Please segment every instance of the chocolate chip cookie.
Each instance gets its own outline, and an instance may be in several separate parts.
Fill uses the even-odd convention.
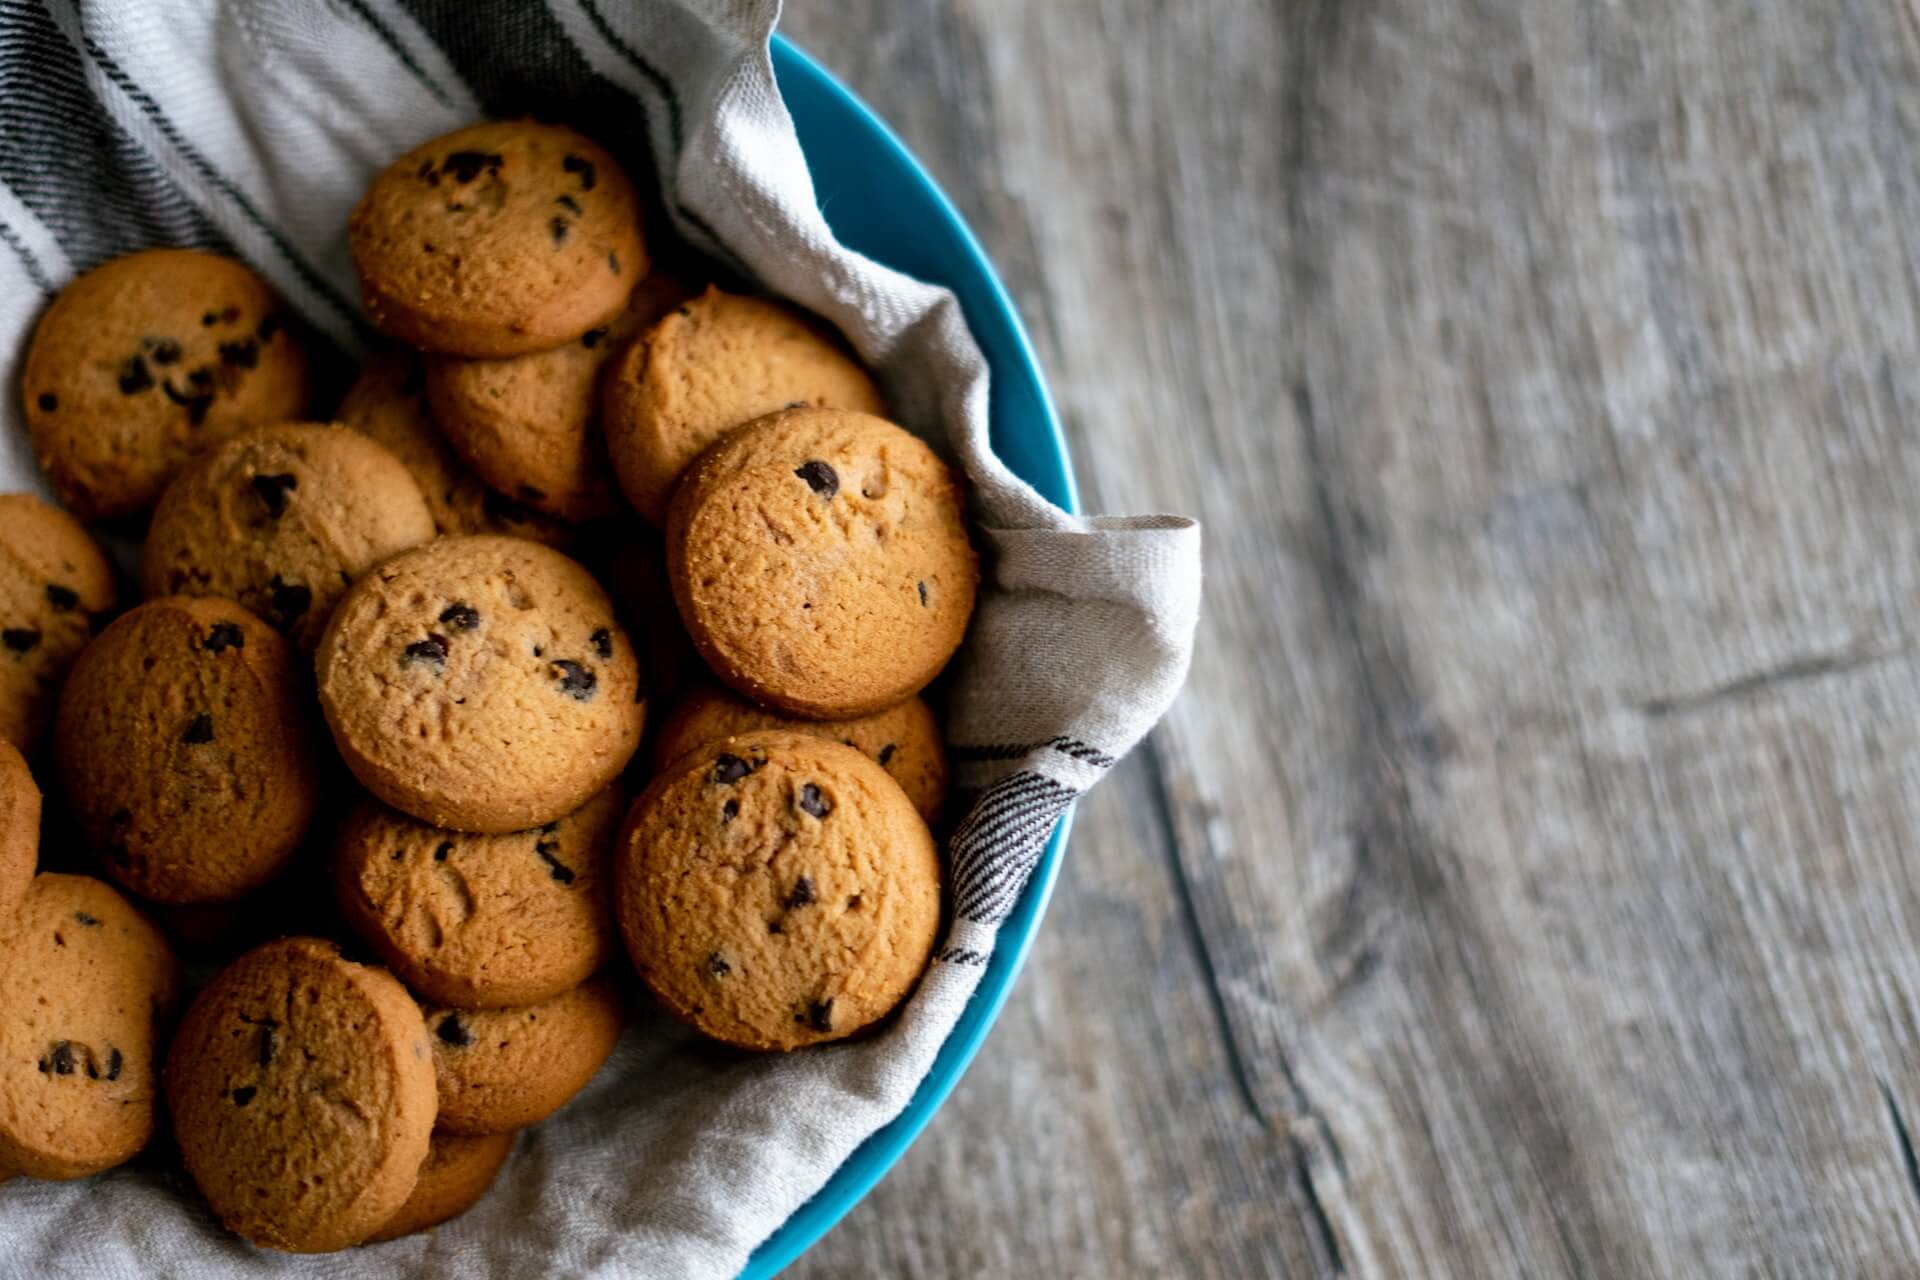
[[[615,850],[616,903],[624,939],[635,968],[669,1012],[716,1039],[746,1048],[786,1050],[849,1036],[885,1015],[911,990],[930,956],[940,915],[940,871],[932,836],[903,791],[873,759],[839,743],[787,732],[765,730],[709,744],[680,758],[637,800]]]
[[[618,992],[609,978],[599,977],[540,1003],[521,1007],[479,1010],[429,1008],[424,1015],[430,1032],[439,1093],[439,1123],[450,1132],[480,1134],[520,1129],[545,1119],[584,1088],[612,1052],[625,1020]]]
[[[342,756],[360,782],[386,803],[430,824],[465,831],[503,834],[541,825],[570,814],[619,775],[636,748],[644,725],[644,699],[634,652],[604,592],[583,568],[554,550],[519,539],[481,536],[436,541],[395,557],[362,576],[339,605],[316,656],[321,706]]]
[[[573,813],[536,829],[500,835],[463,834],[432,827],[368,800],[343,823],[336,846],[335,869],[339,902],[349,923],[417,994],[441,1004],[471,1007],[519,1005],[543,1000],[578,985],[605,964],[614,950],[607,865],[610,848],[624,813],[623,797],[611,786]]]
[[[271,942],[246,953],[220,972],[190,1005],[170,1048],[165,1075],[167,1100],[183,1162],[223,1225],[262,1247],[297,1252],[330,1251],[358,1243],[387,1223],[408,1200],[428,1151],[437,1108],[432,1058],[420,1010],[398,981],[383,970],[346,961],[331,942],[298,936]]]
[[[702,450],[729,431],[767,413],[794,406],[830,407],[883,415],[885,407],[875,383],[829,329],[805,313],[783,303],[712,289],[663,318],[607,370],[603,401],[608,450],[623,490],[634,508],[656,525],[662,524],[676,479]]]
[[[42,807],[42,795],[25,760],[11,744],[0,739],[0,935],[4,935],[27,892],[37,867]]]
[[[315,812],[319,784],[311,710],[293,653],[280,635],[240,606],[224,599],[169,597],[143,604],[111,624],[76,661],[59,705],[53,747],[64,791],[86,839],[113,878],[142,895],[172,904],[235,898],[275,876],[292,856]]]
[[[666,538],[670,576],[680,613],[694,645],[718,675],[753,700],[810,719],[846,719],[870,714],[910,698],[935,677],[962,642],[979,578],[954,475],[924,442],[883,419],[840,410],[802,409],[772,414],[728,436],[702,455],[681,482],[672,504]]]
[[[463,1135],[437,1130],[432,1136],[429,1152],[410,1197],[391,1218],[365,1241],[370,1244],[393,1240],[444,1224],[469,1210],[488,1190],[513,1150],[518,1133],[512,1131],[481,1135]]]
[[[159,249],[116,258],[77,278],[56,298],[36,328],[22,376],[25,415],[36,455],[63,502],[84,520],[113,518],[147,510],[185,460],[252,423],[301,417],[311,396],[308,357],[288,325],[288,314],[267,283],[239,262],[195,250]]]
[[[104,625],[115,604],[115,588],[111,569],[103,553],[74,518],[28,493],[0,494],[0,736],[29,752],[40,738],[51,715],[60,684],[97,625]]]
[[[89,877],[46,873],[34,878],[10,927],[0,931],[0,1166],[43,1179],[81,1178],[125,1162],[145,1147],[155,1129],[159,1034],[179,992],[179,968],[162,934],[110,886]]]
[[[349,217],[348,237],[366,308],[377,329],[423,350],[475,357],[504,357],[559,346],[613,320],[648,267],[634,188],[611,154],[572,128],[521,121],[477,124],[433,140],[403,155],[376,177]]]
[[[377,561],[435,537],[435,524],[417,482],[395,456],[360,433],[343,426],[289,423],[256,428],[234,437],[184,469],[158,504],[142,553],[141,579],[146,596],[201,595],[230,598],[278,626],[299,650],[311,653],[334,607],[353,578]]]

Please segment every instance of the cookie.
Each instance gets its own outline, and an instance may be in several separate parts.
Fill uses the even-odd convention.
[[[144,1149],[155,1129],[159,1030],[175,1005],[180,985],[179,968],[162,934],[110,886],[89,877],[46,873],[34,878],[9,930],[0,931],[0,1167],[43,1179],[81,1178],[122,1163]]]
[[[85,521],[140,513],[153,505],[172,476],[189,458],[251,424],[303,416],[311,391],[308,355],[288,326],[287,311],[265,281],[239,262],[195,250],[165,249],[139,252],[107,262],[71,282],[54,301],[36,327],[22,376],[25,416],[36,456],[63,502]]]
[[[886,410],[874,381],[828,329],[805,313],[783,303],[708,289],[703,295],[668,315],[622,354],[606,374],[603,397],[603,416],[609,454],[622,489],[635,509],[657,526],[663,523],[675,481],[704,449],[732,429],[771,412],[801,404],[881,414]]]
[[[619,164],[596,143],[566,127],[522,121],[474,125],[437,138],[403,155],[375,178],[350,215],[348,237],[366,308],[377,329],[423,350],[475,357],[503,357],[560,346],[615,318],[648,268],[635,191]]]
[[[27,493],[0,494],[0,736],[26,752],[37,743],[51,716],[58,689],[74,659],[115,606],[115,590],[111,568],[103,553],[73,517]]]
[[[369,1244],[388,1241],[444,1224],[469,1210],[488,1190],[511,1153],[518,1135],[514,1131],[482,1135],[463,1135],[437,1131],[432,1136],[429,1153],[411,1195],[390,1220],[366,1239]]]
[[[426,1011],[439,1093],[439,1122],[449,1133],[480,1134],[520,1129],[544,1120],[584,1088],[612,1052],[625,1019],[617,988],[604,975],[533,1006],[483,1010],[431,1008]]]
[[[102,855],[107,874],[138,893],[166,903],[202,902],[234,898],[269,880],[286,865],[314,816],[319,784],[312,719],[295,656],[280,635],[240,606],[219,598],[168,597],[141,605],[114,622],[85,650],[71,672],[57,711],[54,748],[64,792],[90,847]]]
[[[371,357],[335,412],[335,420],[360,432],[390,451],[406,467],[420,487],[439,534],[454,536],[487,532],[522,537],[563,548],[574,538],[571,527],[488,487],[456,456],[430,414],[423,363],[416,353],[390,350]]]
[[[884,419],[845,411],[805,409],[772,414],[718,442],[690,469],[674,497],[667,529],[668,567],[679,611],[695,646],[719,676],[753,700],[806,719],[844,719],[867,715],[906,700],[934,678],[961,643],[973,605],[979,575],[953,474],[925,443]]]
[[[765,730],[710,744],[678,759],[635,803],[615,851],[616,904],[626,946],[636,970],[668,1011],[709,1036],[743,1048],[785,1050],[848,1036],[884,1016],[910,991],[928,961],[940,917],[940,870],[932,837],[907,796],[879,765],[857,750],[822,738]]]
[[[383,970],[346,961],[331,942],[297,936],[271,942],[244,954],[217,975],[189,1006],[168,1053],[164,1085],[176,1137],[186,1168],[223,1225],[260,1246],[291,1252],[323,1252],[356,1244],[391,1220],[407,1200],[426,1157],[437,1108],[432,1059],[419,1009],[398,981]]]
[[[556,551],[525,540],[478,536],[441,539],[395,557],[358,579],[338,608],[316,655],[320,702],[343,759],[361,783],[386,803],[431,825],[481,833],[518,832],[569,815],[619,775],[638,745],[646,709],[634,652],[604,592],[584,569]]]
[[[11,744],[0,739],[0,938],[5,936],[34,876],[37,864],[42,804],[42,795],[23,757]]]
[[[545,351],[493,361],[434,356],[426,362],[427,393],[432,413],[456,451],[489,486],[566,522],[579,522],[614,514],[618,507],[599,419],[599,389],[603,366],[641,330],[686,298],[685,290],[672,278],[656,271],[638,285],[625,309],[608,326],[592,329],[573,342]]]
[[[353,578],[378,561],[435,537],[435,523],[417,482],[393,454],[356,431],[337,425],[287,423],[261,427],[236,436],[186,468],[169,488],[156,509],[142,554],[141,587],[148,598],[179,594],[228,597],[276,624],[302,652],[312,652],[333,608]]]
[[[502,835],[462,834],[430,826],[369,801],[350,814],[339,835],[335,857],[336,891],[348,922],[416,993],[439,1004],[470,1007],[520,1005],[545,1000],[577,985],[604,966],[614,950],[607,859],[625,807],[617,788],[608,787],[575,812],[543,827]]]
[[[926,703],[917,697],[865,717],[841,721],[808,721],[791,718],[753,705],[716,686],[703,682],[685,694],[662,724],[653,747],[656,771],[663,771],[685,753],[725,738],[765,729],[783,729],[843,743],[871,757],[892,776],[929,824],[938,818],[946,792],[948,769],[938,724]]]

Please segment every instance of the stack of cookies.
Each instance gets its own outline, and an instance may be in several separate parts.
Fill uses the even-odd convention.
[[[517,121],[473,126],[416,148],[374,178],[347,230],[368,316],[396,344],[375,353],[326,419],[315,344],[245,266],[201,251],[150,249],[94,268],[56,298],[33,335],[21,387],[36,456],[65,511],[23,493],[0,497],[0,1176],[79,1178],[133,1158],[162,1124],[219,1220],[262,1247],[312,1252],[395,1238],[448,1220],[482,1195],[525,1129],[562,1107],[605,1063],[627,1019],[629,973],[673,1017],[742,1050],[791,1050],[863,1032],[901,1003],[928,962],[942,907],[936,825],[947,785],[940,729],[921,694],[962,642],[978,581],[954,474],[923,442],[889,421],[875,382],[828,329],[782,302],[696,284],[697,269],[655,270],[636,188],[610,153],[571,128]],[[137,585],[118,576],[94,535],[139,539]]]

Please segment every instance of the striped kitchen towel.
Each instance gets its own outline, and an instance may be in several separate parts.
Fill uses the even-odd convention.
[[[902,421],[942,443],[969,475],[987,574],[970,640],[953,677],[949,722],[958,782],[974,797],[949,846],[954,919],[927,977],[897,1020],[877,1037],[783,1057],[724,1054],[660,1023],[636,1028],[587,1094],[526,1139],[500,1185],[475,1212],[434,1234],[329,1257],[297,1258],[259,1252],[218,1230],[180,1176],[155,1159],[77,1184],[15,1182],[0,1190],[0,1276],[727,1276],[908,1100],[973,993],[997,936],[1062,812],[1146,732],[1174,697],[1189,663],[1199,601],[1199,532],[1189,520],[1070,517],[1009,472],[987,444],[988,369],[952,296],[840,247],[824,223],[768,58],[777,0],[25,0],[0,0],[0,367],[7,389],[0,432],[0,488],[40,487],[15,397],[24,343],[46,300],[74,275],[113,255],[153,245],[195,245],[238,256],[262,271],[346,359],[368,342],[343,236],[348,210],[371,175],[398,152],[476,118],[533,114],[580,124],[658,181],[664,211],[689,243],[833,322],[884,376]]]

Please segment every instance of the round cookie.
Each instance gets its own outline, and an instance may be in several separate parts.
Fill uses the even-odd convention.
[[[356,1244],[392,1219],[410,1195],[428,1151],[437,1105],[431,1053],[419,1009],[398,981],[384,971],[344,960],[333,943],[297,936],[271,942],[238,957],[195,998],[176,1033],[165,1068],[166,1096],[179,1148],[188,1171],[223,1225],[260,1246],[292,1252],[323,1252]]]
[[[564,548],[572,539],[572,528],[488,487],[455,455],[429,412],[424,366],[418,354],[388,349],[370,358],[335,412],[336,419],[380,444],[400,460],[418,483],[439,534],[454,536],[487,532],[521,537]]]
[[[143,604],[108,626],[74,665],[58,709],[53,747],[65,795],[91,848],[103,855],[107,874],[138,893],[165,903],[203,902],[234,898],[270,879],[288,863],[315,813],[319,783],[311,716],[294,656],[283,638],[236,603],[216,598],[169,597]]]
[[[717,674],[753,700],[810,719],[846,719],[870,714],[912,697],[936,676],[963,640],[978,582],[977,558],[967,540],[961,497],[952,473],[924,442],[881,418],[835,410],[800,409],[770,415],[724,438],[694,463],[676,492],[666,532],[669,572],[679,610],[693,643]]]
[[[111,567],[102,552],[73,517],[27,493],[0,494],[0,735],[23,750],[32,750],[51,716],[59,686],[95,628],[115,606],[115,590]]]
[[[34,876],[37,862],[42,806],[42,795],[25,760],[11,744],[0,739],[0,938],[5,936]]]
[[[84,1177],[127,1161],[145,1147],[155,1128],[158,1067],[157,1029],[169,1015],[179,992],[179,968],[162,934],[110,886],[89,877],[45,873],[34,878],[9,932],[0,932],[0,1166],[38,1178],[65,1179]]]
[[[300,650],[310,653],[351,579],[379,560],[435,537],[435,523],[416,480],[393,454],[359,433],[343,426],[287,423],[257,428],[235,437],[187,467],[166,491],[155,512],[141,558],[142,590],[149,598],[173,594],[225,596],[277,624]]]
[[[391,559],[357,581],[335,612],[317,654],[320,702],[343,759],[361,783],[386,803],[435,826],[485,833],[516,832],[569,815],[619,775],[638,745],[646,713],[636,658],[604,592],[584,569],[556,551],[525,540],[478,536],[435,541]]]
[[[488,1190],[513,1150],[518,1132],[466,1136],[437,1130],[432,1137],[429,1152],[410,1197],[387,1223],[365,1240],[369,1244],[385,1242],[444,1224],[469,1210]]]
[[[503,357],[556,347],[614,319],[648,268],[634,188],[616,161],[589,138],[562,126],[521,121],[477,124],[434,139],[400,157],[375,178],[350,215],[347,235],[367,311],[378,329],[423,350],[476,357]]]
[[[446,1131],[477,1135],[523,1128],[545,1119],[584,1088],[615,1048],[625,1018],[618,992],[609,978],[601,976],[543,1002],[522,1007],[482,1010],[431,1008],[426,1011],[439,1092],[439,1122]]]
[[[914,986],[929,958],[940,917],[940,870],[932,836],[903,791],[874,760],[840,743],[789,732],[765,730],[710,744],[677,760],[635,803],[615,852],[616,903],[624,939],[635,968],[669,1012],[710,1036],[743,1048],[785,1050],[848,1036],[887,1014]]]
[[[310,395],[308,355],[288,328],[284,307],[264,280],[237,261],[193,250],[159,248],[114,259],[80,276],[60,293],[36,327],[22,377],[25,415],[36,456],[63,502],[85,521],[136,514],[149,508],[186,460],[246,426],[304,415]]]
[[[617,788],[609,786],[577,811],[544,827],[502,835],[463,834],[432,827],[369,801],[357,807],[341,828],[335,856],[336,890],[348,922],[418,995],[442,1004],[469,1008],[530,1004],[571,989],[602,968],[614,950],[607,859],[625,809]]]
[[[826,327],[810,316],[784,303],[711,289],[668,316],[620,355],[604,381],[603,416],[609,454],[627,500],[654,525],[662,525],[676,480],[705,448],[733,429],[771,412],[802,405],[884,414],[884,401],[869,375]]]
[[[685,289],[672,277],[655,271],[639,284],[624,310],[609,326],[593,329],[572,342],[541,352],[490,361],[437,356],[426,363],[427,393],[434,417],[464,461],[492,488],[562,520],[579,522],[614,514],[618,508],[599,419],[599,388],[603,368],[635,335],[685,298]]]
[[[663,771],[684,754],[707,744],[758,730],[783,729],[843,743],[871,757],[893,777],[929,824],[938,818],[946,791],[948,767],[938,725],[928,705],[918,696],[872,715],[841,721],[812,721],[793,719],[754,705],[713,684],[704,682],[687,692],[661,726],[653,747],[656,771]]]

